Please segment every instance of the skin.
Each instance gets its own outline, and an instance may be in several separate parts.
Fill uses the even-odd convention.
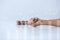
[[[34,18],[30,18],[32,19],[28,20],[28,24],[35,27],[36,26],[44,25],[48,25],[53,26],[60,27],[60,19],[57,19],[45,20],[40,19],[36,22],[32,21],[34,20]]]

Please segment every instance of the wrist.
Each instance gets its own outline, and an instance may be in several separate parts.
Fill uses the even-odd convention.
[[[48,25],[49,23],[49,21],[47,20],[40,20],[40,25]]]

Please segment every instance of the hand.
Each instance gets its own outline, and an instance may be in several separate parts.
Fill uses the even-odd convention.
[[[30,18],[32,19],[28,20],[28,24],[35,27],[41,25],[42,24],[42,20],[38,19],[38,20],[34,18]],[[37,20],[35,23],[34,19]]]

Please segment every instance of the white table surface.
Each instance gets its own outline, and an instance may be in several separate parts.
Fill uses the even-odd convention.
[[[59,19],[60,17],[60,0],[0,0],[0,40],[60,40],[60,28],[58,27],[43,25],[39,26],[35,28],[29,25],[21,26],[16,25],[16,21],[19,20],[27,20],[33,17],[37,17],[41,19],[47,19],[45,20],[52,19]]]

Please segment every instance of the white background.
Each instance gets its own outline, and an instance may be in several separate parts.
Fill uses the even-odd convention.
[[[44,25],[46,26],[42,25],[35,28],[29,25],[27,26],[28,25],[22,26],[18,26],[16,23],[17,20],[27,20],[33,17],[37,17],[41,19],[47,19],[45,20],[52,19],[59,19],[60,17],[60,0],[0,0],[0,40],[60,40],[60,28],[58,27],[50,26]],[[19,27],[21,28],[18,28]]]

